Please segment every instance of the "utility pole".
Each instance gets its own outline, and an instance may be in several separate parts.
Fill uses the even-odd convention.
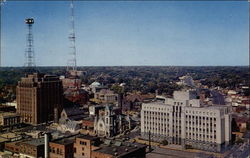
[[[149,152],[151,152],[152,151],[151,146],[151,133],[149,129]]]

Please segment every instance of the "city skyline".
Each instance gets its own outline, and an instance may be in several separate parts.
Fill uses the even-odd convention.
[[[149,1],[133,2],[121,1],[117,2],[111,1],[102,2],[94,1],[75,1],[75,19],[77,66],[130,66],[137,65],[166,66],[170,65],[181,66],[229,66],[248,65],[249,61],[248,48],[249,34],[248,2],[234,2],[230,1],[218,2],[188,2],[166,1],[155,2]],[[67,64],[70,43],[68,39],[70,27],[70,16],[69,1],[55,1],[51,2],[45,1],[34,2],[30,1],[22,2],[12,1],[8,1],[2,6],[1,40],[2,66],[23,66],[25,62],[24,54],[26,46],[26,37],[27,29],[23,19],[29,17],[33,17],[35,21],[33,30],[36,66],[66,66]]]

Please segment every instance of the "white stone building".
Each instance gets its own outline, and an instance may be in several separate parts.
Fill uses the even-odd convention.
[[[151,134],[151,139],[155,141],[159,141],[167,140],[171,144],[176,144],[181,145],[185,148],[190,147],[211,151],[221,151],[222,147],[226,144],[230,142],[231,138],[231,116],[229,112],[230,111],[229,107],[225,106],[219,106],[215,105],[211,106],[202,105],[199,99],[196,99],[195,92],[191,91],[175,91],[173,97],[174,98],[166,98],[164,102],[159,102],[145,103],[142,105],[141,116],[141,136],[145,139],[149,139],[149,131]]]

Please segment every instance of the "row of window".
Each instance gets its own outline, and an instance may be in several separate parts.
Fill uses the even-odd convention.
[[[213,124],[215,128],[216,126],[215,122],[214,124],[212,123],[203,123],[199,122],[199,124],[196,120],[196,122],[186,121],[186,125],[187,124],[191,125],[189,124],[196,125],[200,125],[201,127],[201,125],[205,126],[206,124],[207,128],[209,125],[212,129]]]
[[[204,112],[200,111],[186,110],[186,113],[189,114],[200,114],[207,115],[214,116],[217,114],[214,112],[206,112],[202,111]]]
[[[87,142],[84,141],[80,141],[80,144],[83,145],[87,145]]]
[[[167,116],[165,115],[169,116],[169,113],[159,112],[145,111],[144,110],[144,115],[148,116],[149,115],[157,115],[161,116],[159,115],[164,116],[162,115]]]
[[[212,120],[216,121],[216,118],[214,117],[208,117],[200,116],[196,116],[186,115],[186,119],[194,119],[199,120],[197,119],[202,120],[211,120],[212,122]]]
[[[51,153],[53,153],[59,155],[63,155],[62,149],[57,148],[53,147],[49,147],[51,148],[49,149]]]
[[[190,133],[186,133],[186,138],[191,139],[196,139],[194,138],[199,139],[203,139],[201,138],[206,139],[204,138],[210,139],[208,138],[212,139],[214,138],[215,139],[216,139],[216,135],[210,135],[198,134]]]

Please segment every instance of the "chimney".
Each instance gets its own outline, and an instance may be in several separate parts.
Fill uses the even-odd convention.
[[[45,145],[44,143],[45,151],[44,149],[45,153],[45,155],[44,153],[45,157],[45,158],[49,158],[49,140],[51,136],[51,134],[49,133],[45,133],[44,140],[45,138]]]

